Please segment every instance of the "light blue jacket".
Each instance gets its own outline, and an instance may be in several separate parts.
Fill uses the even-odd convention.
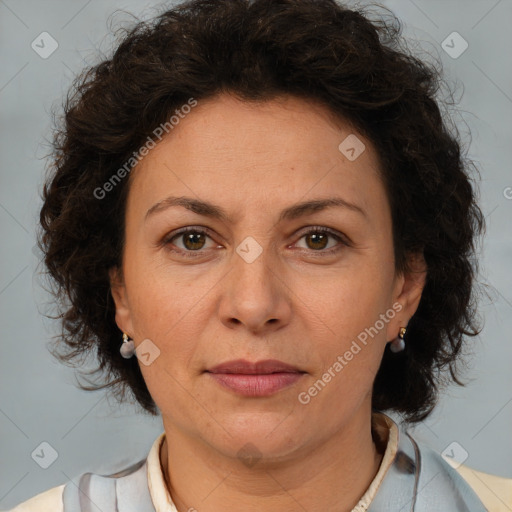
[[[410,434],[399,430],[397,453],[368,509],[368,512],[487,512],[486,508],[473,490],[457,471],[444,460],[442,456],[425,444],[414,440]],[[65,485],[63,494],[64,512],[138,512],[156,512],[151,499],[147,478],[147,460],[143,459],[121,472],[107,476],[90,473],[81,474],[78,488],[72,481]]]

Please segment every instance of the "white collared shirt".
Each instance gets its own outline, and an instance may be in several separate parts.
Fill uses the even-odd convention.
[[[445,457],[446,461],[452,465],[474,490],[489,512],[510,512],[512,508],[512,478],[505,478],[478,471],[463,465],[455,465],[452,461]],[[372,420],[375,431],[383,440],[386,444],[385,452],[378,471],[368,488],[351,512],[365,512],[372,501],[387,471],[393,462],[397,451],[398,443],[398,427],[394,421],[383,413],[372,412]],[[162,444],[165,439],[165,431],[154,441],[147,458],[147,476],[150,493],[156,512],[177,512],[166,484],[160,459],[160,452]],[[65,483],[43,492],[20,504],[8,512],[63,512],[62,495]]]

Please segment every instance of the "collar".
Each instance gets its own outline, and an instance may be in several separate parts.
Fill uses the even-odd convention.
[[[377,445],[384,449],[384,455],[377,473],[370,485],[355,507],[351,512],[365,512],[372,501],[394,459],[398,446],[399,429],[396,423],[388,416],[380,412],[372,412],[372,434]],[[162,445],[165,439],[165,431],[154,442],[147,458],[147,468],[148,484],[152,499],[155,506],[156,512],[177,512],[167,487],[161,462],[160,453]]]
[[[392,419],[382,413],[372,413],[373,433],[380,442],[385,442],[386,428],[388,433],[386,451],[376,476],[363,496],[352,512],[430,512],[434,510],[449,510],[453,512],[488,512],[482,502],[462,476],[435,451],[425,444],[415,441],[408,432],[403,432]],[[138,512],[142,510],[154,512],[177,512],[167,489],[160,461],[160,450],[165,437],[163,432],[153,444],[148,457],[117,473],[109,475],[86,473],[80,476],[78,486],[73,482],[66,483],[63,493],[63,512],[90,512],[99,508],[105,512]]]

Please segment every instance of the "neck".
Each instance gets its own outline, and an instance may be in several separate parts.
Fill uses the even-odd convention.
[[[252,467],[243,466],[238,459],[229,458],[175,428],[165,428],[166,434],[161,450],[160,457],[165,480],[171,497],[179,512],[185,512],[196,509],[202,512],[216,512],[241,509],[248,512],[264,511],[269,512],[286,510],[291,512],[350,511],[358,502],[369,486],[379,469],[384,453],[382,445],[376,446],[372,437],[370,412],[364,422],[356,421],[346,426],[319,444],[304,449],[283,461],[260,461]]]

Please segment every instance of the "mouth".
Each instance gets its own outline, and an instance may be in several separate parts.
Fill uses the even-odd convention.
[[[264,360],[257,362],[252,362],[240,359],[222,363],[207,370],[209,373],[218,374],[234,374],[257,375],[266,375],[276,373],[305,373],[293,366],[278,360]]]
[[[218,365],[206,371],[215,381],[223,387],[243,396],[261,397],[273,395],[279,391],[292,385],[301,379],[305,372],[293,366],[277,360],[267,360],[256,362],[251,362],[244,360],[233,360]]]

